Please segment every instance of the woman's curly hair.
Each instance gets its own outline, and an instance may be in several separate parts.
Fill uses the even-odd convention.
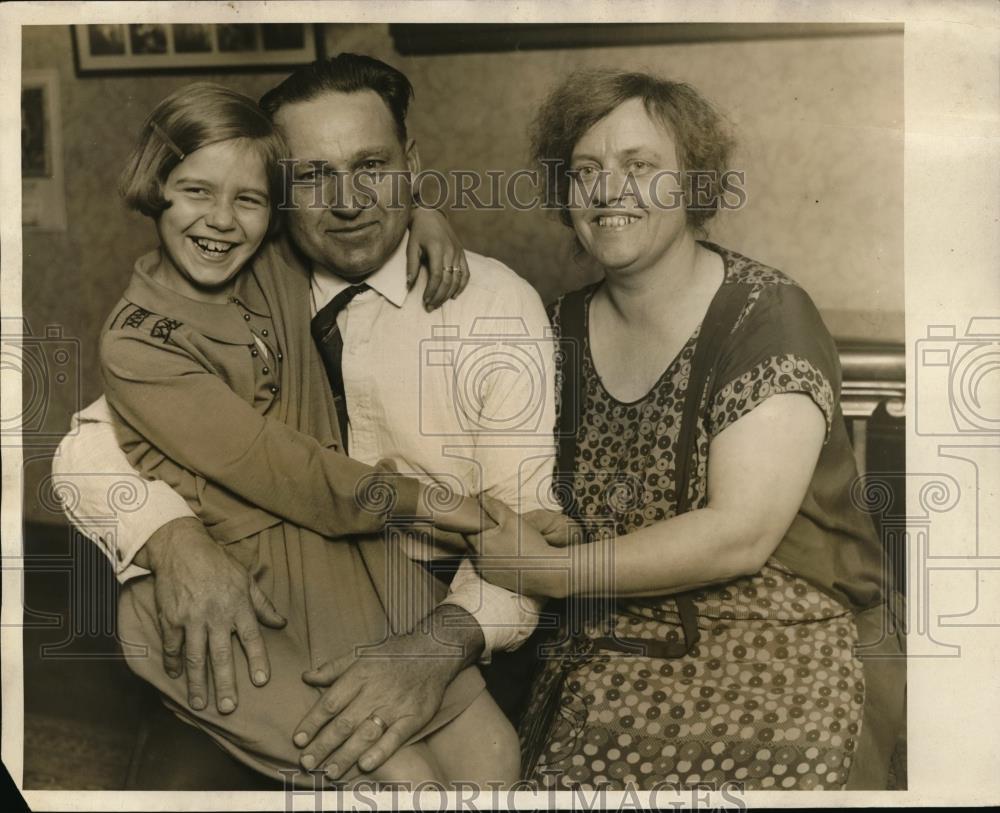
[[[545,207],[560,209],[560,218],[565,225],[571,225],[568,208],[571,158],[574,147],[588,130],[622,104],[632,99],[640,99],[651,117],[662,122],[675,141],[679,167],[688,179],[695,171],[711,181],[698,191],[699,206],[692,206],[690,181],[684,184],[688,226],[697,231],[717,212],[723,191],[721,181],[726,172],[734,142],[725,119],[698,91],[686,83],[670,81],[645,73],[605,68],[579,70],[571,74],[550,93],[537,114],[531,129],[532,159],[540,165]]]

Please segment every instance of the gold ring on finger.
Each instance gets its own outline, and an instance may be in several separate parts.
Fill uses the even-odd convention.
[[[380,732],[380,736],[386,732],[388,728],[388,724],[378,715],[373,713],[367,719],[371,721],[378,727]]]

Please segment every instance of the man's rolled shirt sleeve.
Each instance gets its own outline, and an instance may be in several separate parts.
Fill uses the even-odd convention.
[[[483,634],[485,646],[480,660],[487,663],[494,650],[511,651],[522,645],[536,628],[544,604],[543,600],[515,593],[483,580],[469,559],[464,559],[459,567],[451,584],[449,593],[441,603],[460,606],[475,619]]]
[[[118,444],[108,404],[103,396],[71,418],[71,431],[62,441],[52,462],[54,490],[64,496],[63,507],[69,521],[85,536],[97,545],[108,558],[120,583],[147,574],[147,570],[133,563],[134,557],[156,531],[175,519],[195,516],[186,501],[165,483],[143,479],[130,463]],[[133,510],[117,510],[109,499],[109,485],[123,482],[137,482],[142,498]]]
[[[495,429],[478,436],[476,453],[483,479],[481,490],[506,504],[520,514],[540,508],[559,510],[549,498],[555,459],[555,447],[552,430],[555,424],[554,343],[550,336],[549,321],[538,295],[528,283],[521,281],[519,296],[497,300],[501,318],[521,320],[529,342],[496,357],[496,370],[488,378],[490,385],[484,397],[479,418],[482,426]],[[537,626],[544,600],[517,594],[483,580],[468,559],[457,570],[448,596],[442,602],[460,606],[472,615],[482,628],[485,642],[484,661],[494,650],[511,651],[524,643]]]

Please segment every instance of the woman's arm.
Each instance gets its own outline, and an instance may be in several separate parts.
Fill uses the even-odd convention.
[[[805,497],[825,436],[825,416],[809,397],[797,394],[774,395],[721,432],[710,444],[707,506],[611,540],[553,550],[530,526],[518,527],[516,516],[493,504],[486,506],[500,527],[469,539],[479,552],[479,565],[488,581],[515,584],[520,571],[521,585],[528,593],[558,597],[582,595],[651,596],[679,592],[758,572],[784,537]]]
[[[411,290],[417,279],[422,261],[426,260],[428,277],[423,296],[425,308],[430,311],[461,293],[469,282],[470,275],[462,244],[444,215],[438,210],[415,205],[413,209],[407,246],[407,288]]]

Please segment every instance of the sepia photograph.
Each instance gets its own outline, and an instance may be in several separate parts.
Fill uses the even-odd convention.
[[[945,307],[947,272],[929,276],[910,240],[930,238],[925,209],[912,204],[914,141],[931,127],[914,113],[912,44],[925,30],[902,14],[677,18],[577,17],[484,16],[445,2],[436,16],[399,2],[395,16],[332,19],[328,5],[207,4],[200,11],[155,3],[98,18],[88,13],[4,23],[20,44],[20,203],[16,264],[4,239],[3,402],[5,583],[4,762],[24,797],[45,810],[76,804],[234,807],[233,791],[256,791],[268,809],[424,808],[465,799],[471,808],[717,807],[922,804],[951,792],[926,765],[944,744],[929,726],[928,669],[952,669],[953,681],[934,695],[991,690],[969,630],[988,638],[1000,623],[1000,552],[990,539],[1000,423],[1000,289],[988,280],[952,314]],[[997,137],[996,86],[950,106]],[[37,220],[62,212],[61,231],[40,235]],[[990,267],[969,247],[968,274]],[[997,181],[996,151],[981,171]]]
[[[248,24],[223,24],[216,26],[220,51],[251,51],[257,49],[256,36],[258,27]]]
[[[212,26],[205,24],[175,24],[171,26],[173,33],[175,50],[179,53],[202,52],[211,52],[213,43],[212,32]]]
[[[126,51],[124,32],[125,26],[112,24],[87,25],[87,35],[90,53],[96,56],[124,55]]]
[[[166,26],[154,24],[133,24],[128,26],[130,47],[131,53],[138,55],[157,54],[167,54],[167,39]]]

